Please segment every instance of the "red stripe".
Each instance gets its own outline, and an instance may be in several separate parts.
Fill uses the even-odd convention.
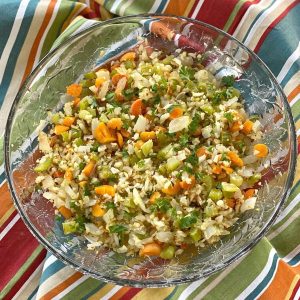
[[[0,233],[4,230],[14,217],[18,214],[16,210],[15,210],[2,225],[0,228]]]
[[[200,0],[199,0],[195,1],[195,2],[188,14],[188,17],[191,17],[193,13],[194,12],[197,5]]]
[[[94,7],[95,13],[97,17],[101,18],[100,5],[96,2],[94,2]]]
[[[254,50],[254,52],[258,52],[263,43],[267,36],[273,28],[275,28],[278,23],[300,2],[296,1],[292,3],[286,8],[286,10],[281,13],[269,26],[263,34],[260,39]]]
[[[0,281],[0,290],[4,289],[3,288],[11,279],[23,265],[37,247],[39,245],[37,241],[31,234],[26,227],[20,218],[0,242],[0,268],[1,272]]]
[[[9,292],[4,298],[4,300],[12,299],[13,297],[20,289],[29,278],[32,274],[43,262],[46,256],[47,251],[45,250],[47,249],[43,249],[41,252],[32,263],[20,278],[12,288]]]
[[[227,32],[231,34],[233,34],[236,28],[240,22],[241,20],[244,16],[246,12],[250,7],[250,6],[258,4],[262,0],[256,0],[254,1],[248,1],[243,4],[240,8],[233,21]]]
[[[239,0],[222,0],[224,1],[216,0],[205,0],[201,7],[201,8],[196,17],[196,19],[200,20],[215,26],[221,29],[224,27],[228,19],[234,8]]]
[[[131,299],[138,293],[143,289],[140,288],[132,288],[127,292],[125,292],[127,293],[123,295],[119,300],[129,300]]]
[[[299,279],[294,289],[293,290],[293,291],[289,299],[292,300],[298,300],[296,299],[295,298],[296,294],[298,291],[300,287],[300,281]]]

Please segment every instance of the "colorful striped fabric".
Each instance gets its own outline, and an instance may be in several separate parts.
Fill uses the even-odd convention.
[[[80,1],[62,0],[1,0],[0,35],[0,147],[2,148],[5,123],[12,102],[22,82],[39,61],[51,48],[56,46],[68,37],[93,24],[116,15],[126,15],[150,12],[165,13],[191,17],[214,25],[232,34],[256,52],[274,73],[288,97],[295,121],[300,153],[300,0],[130,0],[85,0]],[[13,206],[3,171],[3,151],[0,152],[0,299],[165,299],[300,299],[300,202],[300,172],[299,165],[292,190],[284,209],[269,233],[250,253],[224,270],[210,277],[192,283],[174,287],[155,289],[142,289],[118,286],[105,283],[83,275],[68,267],[46,252],[26,228]]]

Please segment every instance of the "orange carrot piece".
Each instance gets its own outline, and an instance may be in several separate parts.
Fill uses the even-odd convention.
[[[156,135],[154,131],[149,131],[151,132],[141,132],[140,135],[141,140],[145,142],[151,139],[155,139]]]
[[[77,97],[73,100],[73,104],[76,108],[78,106],[80,102],[80,98],[78,97]]]
[[[196,177],[192,176],[189,178],[191,179],[191,183],[186,183],[188,182],[182,181],[180,183],[180,187],[185,190],[188,190],[195,186],[196,180],[195,182],[195,178]]]
[[[233,123],[229,129],[230,132],[236,132],[240,130],[241,128],[240,129],[241,125],[241,122],[239,121],[235,121],[237,122],[233,122]]]
[[[139,115],[143,114],[143,113],[145,109],[144,105],[141,99],[139,99],[135,100],[132,104],[130,109],[130,113],[135,116],[139,116]]]
[[[138,140],[135,144],[134,147],[138,149],[142,149],[141,148],[144,143],[142,140]]]
[[[72,168],[68,168],[65,172],[64,177],[66,180],[71,181],[73,180],[73,172]]]
[[[121,127],[120,133],[121,133],[123,137],[129,138],[131,134],[129,134],[131,133],[126,130],[122,128]]]
[[[229,167],[222,166],[222,170],[223,168],[227,174],[229,174],[233,173],[233,169]]]
[[[167,195],[173,196],[179,193],[181,189],[180,182],[176,182],[173,186],[169,186],[168,188],[161,189],[163,190],[161,191]]]
[[[254,145],[254,152],[255,156],[259,158],[263,158],[267,156],[269,151],[268,147],[264,144],[258,144]]]
[[[114,75],[113,74],[111,81],[112,79],[112,84],[115,86],[117,86],[118,83],[121,78],[125,77],[127,76],[118,73]]]
[[[236,200],[232,198],[227,199],[225,200],[227,205],[228,206],[232,208],[234,208],[236,203]]]
[[[95,217],[101,217],[105,214],[105,210],[102,208],[101,208],[99,204],[96,204],[92,206],[92,215]]]
[[[200,157],[206,154],[206,148],[205,147],[201,147],[197,149],[196,154],[199,158]]]
[[[70,127],[75,121],[75,117],[72,117],[69,116],[65,117],[63,121],[63,125]]]
[[[183,109],[180,107],[175,107],[170,113],[169,119],[172,119],[170,120],[175,119],[181,117],[183,114]]]
[[[60,134],[69,130],[69,127],[68,126],[60,125],[56,125],[54,129],[54,131],[56,135],[60,135]]]
[[[79,181],[79,185],[82,189],[87,183],[87,181],[81,181],[80,183]]]
[[[72,96],[75,97],[79,97],[82,91],[82,86],[78,84],[74,83],[67,87],[67,92],[66,92],[67,94]]]
[[[64,177],[64,173],[60,171],[56,171],[51,175],[55,178],[60,178]]]
[[[107,185],[102,185],[95,188],[95,193],[99,195],[103,195],[107,194],[113,197],[115,194],[115,190],[113,186]]]
[[[253,196],[255,193],[255,189],[249,188],[251,189],[246,189],[248,190],[244,191],[244,195],[246,199],[253,197]]]
[[[221,166],[217,165],[214,165],[212,169],[212,173],[215,174],[221,174],[222,170]]]
[[[58,209],[58,210],[65,219],[70,219],[72,216],[73,215],[71,210],[67,208],[64,206],[60,206]]]
[[[246,120],[243,125],[243,129],[241,131],[245,134],[250,134],[252,130],[253,126],[254,123],[252,121],[248,120]]]
[[[136,53],[134,52],[128,52],[124,54],[120,59],[121,62],[128,61],[126,60],[131,60],[133,61],[136,57]]]
[[[122,118],[113,118],[109,120],[107,124],[107,126],[108,128],[120,130],[123,124],[122,120],[120,119]]]
[[[84,168],[82,172],[88,177],[92,175],[90,174],[92,174],[96,164],[97,163],[93,160],[91,160]]]
[[[116,141],[116,135],[114,131],[110,129],[102,122],[101,121],[95,130],[94,135],[94,136],[98,142],[99,142],[103,144],[112,142]]]
[[[229,151],[227,154],[228,158],[230,159],[233,164],[239,167],[242,167],[244,164],[242,160],[235,152]]]
[[[157,243],[153,242],[151,243],[145,244],[143,248],[140,250],[139,255],[142,256],[159,256],[161,252],[161,246]]]
[[[98,88],[107,80],[103,77],[99,77],[97,78],[96,78],[95,82],[95,86]]]
[[[117,132],[117,141],[120,148],[122,148],[124,144],[123,135],[122,137],[121,133]]]
[[[160,193],[156,191],[156,192],[153,193],[150,198],[149,201],[151,204],[154,204],[159,197],[160,199],[161,194]]]

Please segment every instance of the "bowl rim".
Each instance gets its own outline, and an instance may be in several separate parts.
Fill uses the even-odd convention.
[[[207,23],[186,17],[178,16],[171,14],[160,14],[154,13],[150,14],[146,14],[131,15],[109,19],[92,25],[66,39],[56,47],[50,50],[39,62],[22,84],[11,106],[6,124],[4,136],[4,159],[6,176],[11,195],[15,206],[23,221],[29,230],[38,241],[53,255],[67,265],[82,273],[103,281],[113,283],[118,285],[142,288],[158,287],[167,287],[192,282],[213,274],[224,269],[250,251],[266,234],[275,221],[283,207],[283,205],[290,193],[295,174],[297,152],[295,126],[290,106],[281,86],[272,72],[256,53],[255,53],[236,38],[221,29]],[[65,255],[58,252],[56,248],[49,243],[29,221],[23,211],[15,192],[10,170],[9,141],[12,123],[16,108],[28,86],[44,66],[58,51],[62,47],[70,43],[73,39],[92,31],[96,28],[101,26],[135,18],[152,18],[162,17],[175,18],[201,25],[214,31],[234,41],[254,58],[257,62],[266,72],[280,94],[283,100],[283,106],[288,118],[289,130],[291,142],[291,157],[289,165],[289,171],[282,196],[268,222],[260,231],[251,242],[245,245],[237,252],[223,262],[223,263],[211,268],[204,273],[172,280],[159,280],[143,281],[123,279],[112,276],[102,276],[75,262]]]

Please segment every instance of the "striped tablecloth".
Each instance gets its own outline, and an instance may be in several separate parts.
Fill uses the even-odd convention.
[[[3,133],[8,112],[15,96],[22,82],[43,56],[53,47],[69,36],[96,22],[118,15],[127,15],[148,12],[166,13],[191,17],[207,22],[232,34],[256,52],[273,72],[284,89],[291,106],[297,130],[298,143],[300,128],[300,0],[95,0],[76,1],[64,0],[0,0],[0,9],[0,150],[3,143]],[[90,299],[236,299],[300,299],[300,204],[299,165],[291,193],[284,210],[267,236],[247,255],[223,271],[205,279],[190,284],[158,289],[141,289],[117,286],[98,281],[83,275],[66,266],[45,251],[28,231],[17,213],[12,203],[3,171],[3,151],[0,152],[0,299]]]

